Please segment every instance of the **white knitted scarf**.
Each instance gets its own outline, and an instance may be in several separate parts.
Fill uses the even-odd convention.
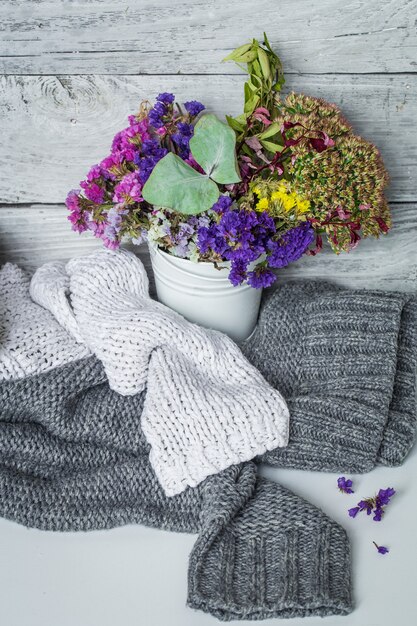
[[[88,348],[77,341],[65,331],[51,313],[33,302],[29,294],[29,278],[21,269],[10,263],[6,263],[0,270],[0,380],[10,380],[22,378],[29,375],[41,373],[90,355]]]
[[[67,335],[71,345],[77,340],[81,350],[86,347],[102,361],[111,388],[123,395],[132,395],[147,389],[145,405],[141,418],[142,429],[151,447],[150,460],[157,476],[167,495],[174,495],[233,464],[249,460],[269,450],[287,445],[289,413],[284,399],[245,358],[233,341],[223,334],[191,324],[178,314],[149,297],[147,276],[141,261],[134,255],[126,251],[115,252],[105,250],[73,259],[67,263],[50,263],[39,269],[32,279],[30,290],[33,300],[50,311],[71,336]]]

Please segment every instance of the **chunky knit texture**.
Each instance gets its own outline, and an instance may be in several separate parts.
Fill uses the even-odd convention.
[[[256,332],[242,346],[244,353],[272,385],[278,386],[287,400],[291,416],[289,446],[266,453],[262,459],[266,463],[283,467],[340,472],[367,472],[377,464],[394,466],[402,463],[414,442],[416,426],[417,301],[417,297],[408,294],[346,289],[320,282],[293,282],[280,287],[263,305]]]
[[[14,265],[8,263],[0,269],[0,380],[15,379],[28,375],[42,372],[84,357],[89,354],[88,349],[69,336],[50,312],[39,306],[32,301],[29,291],[29,279],[23,271]]]
[[[276,484],[258,477],[253,463],[230,467],[218,475],[212,476],[195,488],[169,498],[165,495],[149,463],[149,447],[139,425],[145,402],[145,393],[123,397],[110,389],[101,363],[93,356],[36,376],[0,383],[0,515],[29,526],[49,530],[84,530],[108,528],[127,523],[140,523],[159,528],[199,534],[190,558],[188,605],[209,612],[222,620],[345,614],[351,610],[349,542],[344,531],[320,511]]]
[[[146,272],[140,260],[129,252],[101,251],[73,259],[65,267],[61,264],[49,264],[41,268],[32,279],[31,293],[38,303],[46,307],[71,331],[75,329],[76,333],[102,362],[111,388],[124,395],[137,394],[148,388],[140,425],[151,447],[150,454],[151,463],[167,495],[176,495],[188,486],[195,486],[208,476],[240,462],[251,460],[254,456],[287,444],[289,411],[279,391],[269,385],[255,367],[248,362],[239,349],[227,336],[192,324],[170,309],[150,299]]]

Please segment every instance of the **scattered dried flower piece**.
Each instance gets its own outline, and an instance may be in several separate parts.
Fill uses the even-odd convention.
[[[384,507],[389,504],[392,496],[397,492],[392,488],[385,489],[380,489],[377,495],[371,498],[366,498],[358,502],[357,506],[348,510],[349,517],[355,518],[359,512],[366,511],[367,515],[374,513],[373,520],[377,522],[381,521],[384,512]]]
[[[352,490],[353,483],[351,479],[347,479],[343,476],[342,476],[337,479],[337,484],[340,491],[346,494],[350,494],[354,493],[353,488]]]
[[[375,546],[378,552],[379,553],[383,555],[387,554],[389,551],[389,549],[387,547],[383,546],[378,546],[378,545],[374,540],[373,543]]]

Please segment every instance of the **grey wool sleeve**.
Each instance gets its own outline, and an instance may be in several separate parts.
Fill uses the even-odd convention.
[[[271,384],[278,387],[287,401],[290,411],[290,435],[288,447],[265,453],[261,460],[271,465],[311,470],[360,473],[368,471],[378,464],[394,466],[402,463],[414,442],[416,426],[417,301],[417,297],[409,294],[347,289],[320,282],[291,282],[279,288],[264,301],[256,331],[241,347],[246,356]]]
[[[274,483],[258,476],[253,462],[231,467],[172,497],[166,496],[149,462],[149,447],[140,428],[145,392],[124,397],[110,389],[101,363],[93,356],[36,375],[0,383],[0,515],[27,526],[56,531],[103,529],[129,523],[138,523],[163,529],[198,534],[190,557],[188,580],[188,606],[211,613],[221,620],[347,614],[352,608],[350,573],[350,547],[345,531],[316,508]]]
[[[224,621],[242,619],[246,620],[313,616],[344,615],[350,612],[352,605],[350,582],[350,547],[345,531],[318,509],[276,483],[257,476],[252,487],[248,485],[253,481],[251,464],[236,469],[235,484],[213,478],[207,479],[203,486],[204,493],[200,533],[190,556],[189,575],[188,605],[206,611]]]

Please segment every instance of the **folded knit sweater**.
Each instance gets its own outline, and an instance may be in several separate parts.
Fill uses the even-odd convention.
[[[150,299],[148,291],[148,279],[141,261],[128,251],[113,252],[105,250],[71,260],[66,267],[60,263],[47,264],[38,270],[31,282],[31,295],[41,306],[34,304],[26,290],[26,308],[23,296],[14,303],[23,319],[26,311],[39,310],[39,318],[48,330],[48,351],[53,353],[54,347],[62,364],[73,361],[75,344],[81,355],[95,354],[102,362],[111,388],[125,396],[147,391],[140,424],[150,446],[150,461],[167,495],[175,495],[187,487],[196,485],[209,475],[283,445],[288,441],[288,409],[279,391],[269,385],[257,369],[249,363],[231,339],[217,331],[209,331],[188,322],[177,313]],[[13,334],[14,321],[12,313],[5,321],[6,333]],[[0,271],[0,282],[15,271],[11,265]],[[20,346],[14,346],[14,352],[28,352],[22,336]],[[36,348],[40,332],[29,338],[29,343]],[[49,325],[60,328],[55,343]],[[20,294],[26,286],[15,279],[16,290]],[[8,308],[13,309],[12,296]],[[26,373],[33,373],[33,367]]]
[[[323,282],[301,281],[284,284],[264,301],[255,333],[241,346],[244,353],[272,385],[278,387],[286,399],[290,410],[290,434],[288,447],[265,453],[261,461],[276,466],[311,470],[358,473],[369,471],[376,465],[396,466],[403,462],[414,442],[416,429],[417,306],[417,295],[404,293],[347,289]]]

